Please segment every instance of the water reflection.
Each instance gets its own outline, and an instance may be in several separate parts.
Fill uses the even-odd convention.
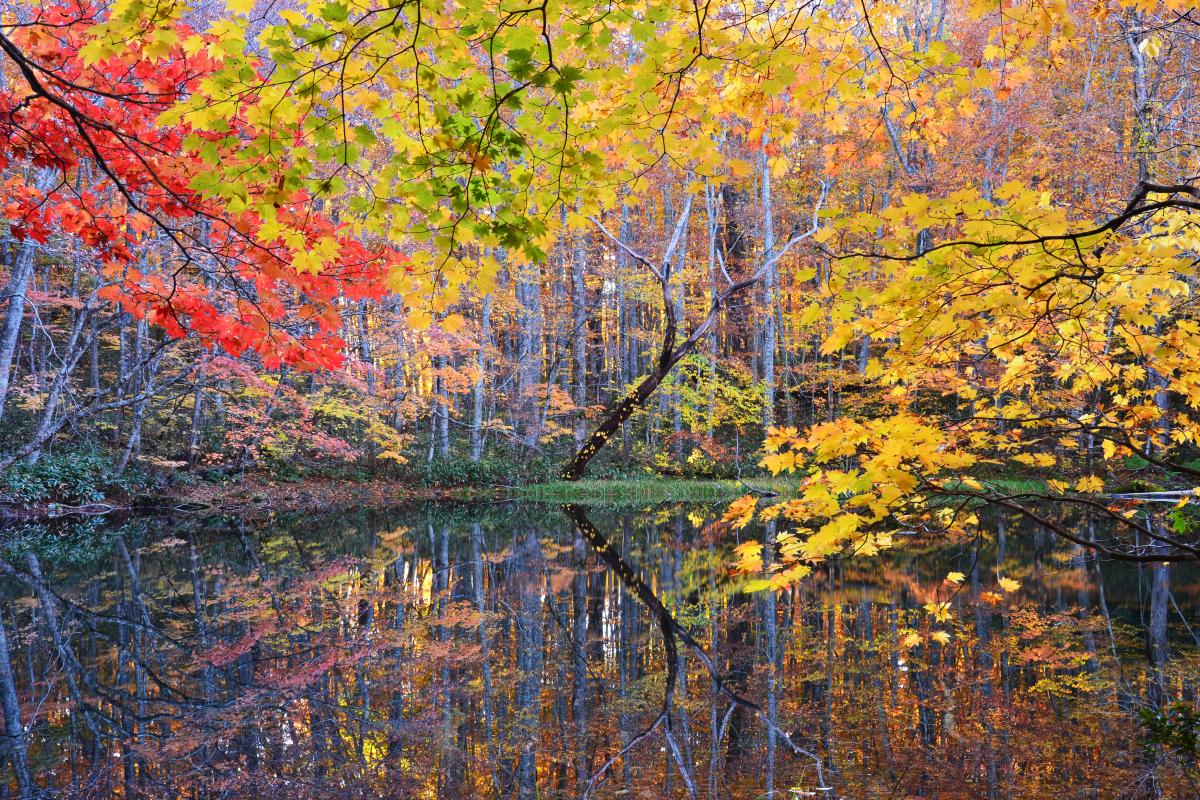
[[[400,511],[246,523],[148,519],[22,532],[0,561],[4,637],[0,639],[0,703],[5,716],[0,797],[297,798],[477,798],[681,797],[1010,798],[1196,797],[1196,759],[1147,741],[1138,710],[1197,703],[1196,576],[1187,566],[1102,564],[1033,527],[992,516],[980,541],[910,545],[897,553],[828,564],[787,593],[746,595],[725,570],[738,539],[770,537],[768,530],[725,531],[714,525],[719,509],[684,507],[566,513],[551,505],[496,504],[482,507],[436,505]],[[997,588],[1000,575],[1022,583],[1012,594]]]

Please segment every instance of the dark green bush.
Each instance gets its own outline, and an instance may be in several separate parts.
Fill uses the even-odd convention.
[[[79,504],[97,502],[117,491],[126,491],[138,483],[138,477],[130,473],[118,477],[113,460],[101,451],[90,448],[79,448],[66,453],[43,456],[36,464],[30,465],[19,461],[0,474],[0,495],[4,495],[9,502],[24,503],[53,502],[67,504]]]
[[[545,458],[533,458],[522,460],[491,456],[475,462],[465,458],[453,456],[436,456],[430,461],[422,461],[411,466],[415,473],[413,477],[424,485],[438,487],[483,486],[509,486],[542,481],[553,475],[556,464]]]
[[[1194,760],[1200,752],[1200,714],[1186,703],[1179,702],[1160,708],[1141,708],[1138,713],[1142,727],[1143,743],[1147,748],[1164,747],[1177,755]]]

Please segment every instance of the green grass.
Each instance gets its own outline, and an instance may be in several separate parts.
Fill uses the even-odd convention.
[[[976,480],[983,484],[987,490],[1001,492],[1009,494],[1034,493],[1043,493],[1048,490],[1044,479],[1022,476],[1003,476],[987,475],[985,476],[976,476]]]
[[[522,499],[534,501],[604,505],[639,505],[669,502],[728,502],[753,491],[775,492],[785,497],[793,492],[792,486],[787,480],[762,477],[748,478],[744,481],[708,479],[685,479],[656,476],[641,478],[605,479],[588,479],[575,482],[560,481],[529,485],[513,489],[513,494]],[[978,478],[989,490],[1012,494],[1046,492],[1044,480],[1022,476],[987,476]]]
[[[529,485],[516,490],[517,496],[527,500],[567,503],[618,505],[669,502],[716,502],[733,500],[754,490],[784,493],[789,489],[785,481],[760,478],[748,479],[743,483],[733,480],[715,480],[648,477],[643,479],[583,480],[576,482],[563,481]]]

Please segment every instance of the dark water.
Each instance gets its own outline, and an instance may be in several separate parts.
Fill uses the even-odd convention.
[[[501,503],[484,506],[440,505],[250,522],[154,518],[7,531],[0,580],[8,670],[0,670],[0,687],[19,708],[21,726],[0,739],[0,796],[202,798],[607,798],[1085,798],[1198,796],[1196,758],[1149,742],[1138,710],[1197,704],[1200,588],[1192,567],[1101,563],[1026,524],[992,515],[978,541],[909,544],[886,555],[825,564],[789,592],[747,595],[727,571],[734,544],[766,533],[720,529],[720,507],[666,506],[640,510],[586,509],[589,537],[556,505]],[[951,618],[939,622],[923,606],[948,601]],[[1001,575],[1022,585],[1010,594],[997,587]],[[942,581],[953,570],[965,576],[958,587]],[[951,635],[943,645],[929,638],[938,629]]]

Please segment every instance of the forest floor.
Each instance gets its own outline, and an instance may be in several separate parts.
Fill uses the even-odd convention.
[[[485,494],[477,490],[421,486],[394,480],[355,481],[328,477],[308,477],[295,482],[274,480],[267,476],[246,475],[236,479],[221,483],[199,482],[193,485],[171,487],[159,498],[148,498],[136,504],[140,508],[157,505],[185,512],[240,514],[314,512],[363,507],[381,508],[426,500],[467,499]]]

